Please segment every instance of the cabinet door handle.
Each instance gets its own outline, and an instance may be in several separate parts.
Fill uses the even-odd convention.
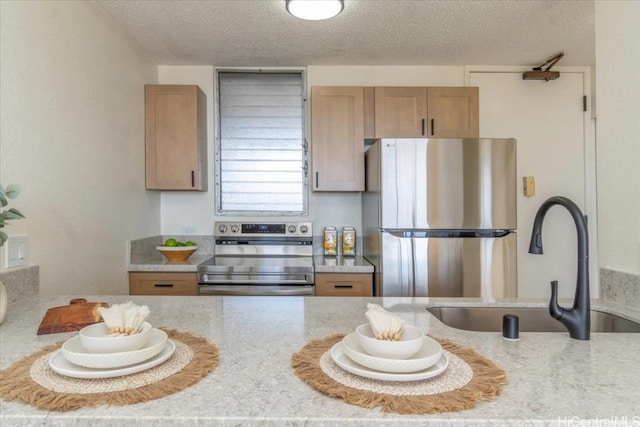
[[[421,121],[421,127],[422,135],[425,135],[425,121],[424,117]]]
[[[191,186],[194,187],[195,187],[195,173],[192,169],[191,174]]]
[[[334,288],[349,288],[347,289],[353,288],[353,285],[348,285],[344,284],[346,285],[334,285]]]
[[[435,130],[435,121],[432,117],[431,122],[431,134],[433,137]]]
[[[319,173],[317,170],[315,173],[315,180],[316,188],[318,188],[319,182],[318,183],[319,179]]]
[[[171,287],[175,286],[173,284],[163,283],[158,283],[153,286],[158,287]]]

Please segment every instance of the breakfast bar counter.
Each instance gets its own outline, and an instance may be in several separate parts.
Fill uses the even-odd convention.
[[[95,426],[134,425],[138,427],[165,425],[300,425],[311,426],[356,425],[361,426],[398,425],[529,425],[607,425],[640,426],[640,333],[592,333],[590,342],[573,340],[565,333],[521,333],[518,341],[506,341],[499,332],[472,332],[449,328],[425,310],[430,305],[496,305],[495,301],[475,299],[282,297],[187,297],[75,296],[37,296],[12,304],[0,329],[0,368],[4,369],[40,348],[72,338],[76,333],[36,335],[40,321],[49,307],[67,305],[72,298],[84,298],[88,301],[114,304],[128,301],[148,305],[151,311],[148,321],[157,327],[184,332],[203,338],[218,348],[220,365],[195,384],[168,396],[136,404],[87,407],[66,412],[45,410],[20,402],[0,400],[0,425],[62,425]],[[478,402],[472,409],[425,415],[405,415],[360,407],[317,391],[295,375],[292,366],[292,355],[300,351],[309,341],[354,331],[358,325],[366,322],[365,314],[367,302],[374,302],[399,315],[409,324],[422,328],[431,336],[471,348],[505,370],[507,382],[494,400]],[[591,305],[639,321],[638,312],[622,312],[597,300]],[[544,306],[545,301],[497,301],[502,304]]]

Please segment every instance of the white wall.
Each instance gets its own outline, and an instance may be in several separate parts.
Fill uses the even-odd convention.
[[[30,246],[30,264],[40,265],[40,291],[44,294],[128,294],[126,266],[126,241],[160,233],[160,195],[144,190],[144,84],[157,81],[157,68],[141,56],[110,21],[85,2],[11,2],[1,1],[0,180],[5,185],[14,183],[22,185],[22,193],[13,205],[28,217],[2,229],[9,234],[27,234]]]
[[[205,94],[207,99],[207,132],[208,180],[208,192],[185,192],[181,191],[175,192],[166,191],[161,193],[161,229],[163,234],[182,235],[182,226],[195,227],[196,231],[194,234],[209,235],[213,234],[213,220],[215,212],[214,185],[214,127],[214,107],[215,103],[213,78],[214,72],[213,66],[158,66],[158,80],[160,84],[197,84]]]
[[[159,82],[163,84],[198,84],[207,96],[208,118],[209,192],[162,192],[162,234],[182,234],[182,227],[196,227],[198,234],[212,234],[214,220],[228,220],[234,217],[216,217],[215,213],[214,156],[214,85],[213,80],[214,66],[159,66]],[[310,97],[310,87],[319,85],[398,86],[464,86],[464,67],[443,66],[439,67],[431,66],[308,66],[306,78]],[[313,221],[314,234],[320,234],[323,227],[327,225],[343,226],[351,225],[361,232],[360,193],[340,193],[310,192],[309,205],[309,216],[305,218],[293,218]],[[310,129],[307,125],[307,134],[309,139]]]
[[[640,1],[598,1],[595,8],[596,28],[596,85],[598,93],[597,101],[597,164],[600,267],[640,275],[640,104],[640,26]]]
[[[375,86],[464,86],[464,66],[309,66],[307,76],[308,86],[334,85]]]

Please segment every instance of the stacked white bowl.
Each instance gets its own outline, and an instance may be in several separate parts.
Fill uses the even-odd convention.
[[[344,353],[354,362],[361,366],[381,372],[402,374],[423,371],[439,362],[442,356],[442,349],[440,343],[424,334],[420,328],[406,324],[402,333],[398,340],[382,340],[375,337],[370,324],[366,323],[357,327],[356,331],[346,336],[342,342]]]
[[[63,345],[61,350],[65,359],[74,364],[85,368],[100,369],[114,369],[134,365],[152,358],[160,353],[167,345],[167,336],[166,332],[152,327],[149,322],[143,322],[140,332],[130,335],[122,335],[114,336],[109,334],[109,327],[103,322],[87,326],[80,331],[78,335],[66,341]]]

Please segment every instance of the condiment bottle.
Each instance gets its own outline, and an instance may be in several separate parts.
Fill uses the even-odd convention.
[[[335,227],[325,227],[324,230],[323,242],[324,254],[326,256],[337,256],[337,231]]]
[[[344,226],[342,233],[342,256],[356,256],[356,232],[354,227],[348,226]]]

